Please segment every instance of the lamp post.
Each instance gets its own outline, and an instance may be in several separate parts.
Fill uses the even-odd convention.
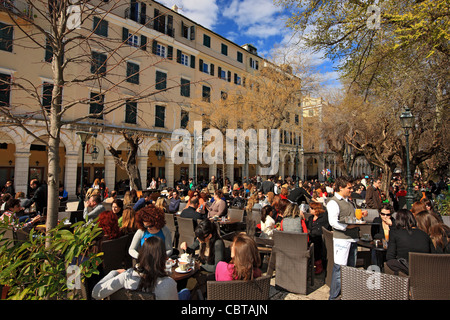
[[[84,160],[86,144],[87,139],[91,136],[96,136],[96,134],[94,133],[86,132],[78,131],[80,132],[76,132],[80,140],[82,149],[81,168],[80,185],[80,189],[79,202],[77,210],[83,210],[84,208]],[[97,152],[95,148],[94,150],[96,151],[96,155],[98,155],[98,150]]]
[[[401,114],[400,118],[402,126],[405,131],[406,149],[406,160],[407,182],[407,192],[406,199],[407,209],[410,210],[413,202],[413,193],[410,168],[410,164],[409,143],[409,131],[413,126],[413,121],[414,119],[409,107],[406,107],[404,112]]]

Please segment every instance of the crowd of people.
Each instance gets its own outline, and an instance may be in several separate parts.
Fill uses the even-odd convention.
[[[355,180],[341,177],[333,181],[298,181],[290,176],[284,179],[274,177],[245,179],[243,183],[234,183],[211,176],[211,180],[194,186],[192,179],[179,181],[174,188],[169,188],[162,179],[159,183],[154,179],[140,197],[136,190],[127,190],[121,198],[116,190],[106,191],[101,180],[94,182],[87,192],[83,217],[87,221],[96,221],[103,231],[95,245],[100,252],[102,241],[114,239],[129,234],[133,235],[128,253],[138,264],[127,270],[118,270],[103,274],[92,290],[92,298],[103,299],[121,288],[154,292],[157,299],[186,299],[185,291],[177,292],[176,285],[164,272],[164,261],[175,253],[172,236],[166,224],[165,214],[181,212],[180,217],[192,218],[196,237],[193,243],[180,243],[180,249],[193,255],[197,252],[201,271],[193,283],[187,283],[188,289],[195,294],[204,287],[207,280],[248,280],[261,276],[261,258],[254,238],[243,233],[237,233],[232,242],[229,255],[214,221],[214,217],[225,217],[230,208],[244,209],[244,216],[257,208],[261,215],[261,221],[256,227],[255,236],[272,240],[274,230],[307,233],[309,242],[314,243],[315,273],[320,274],[324,269],[324,244],[322,240],[322,228],[333,230],[335,259],[330,290],[330,299],[336,299],[340,293],[340,265],[356,265],[356,241],[359,237],[359,230],[342,222],[344,217],[354,215],[357,199],[361,200],[363,208],[377,209],[379,213],[372,228],[372,238],[384,239],[388,242],[386,258],[388,266],[395,272],[407,272],[408,252],[427,252],[450,253],[450,228],[443,223],[440,214],[433,209],[434,202],[449,185],[440,181],[416,196],[411,210],[403,209],[404,186],[401,181],[395,178],[386,193],[382,188],[380,179],[369,179],[365,176]],[[33,180],[30,184],[33,193],[25,198],[24,206],[8,194],[2,194],[4,212],[0,219],[13,216],[22,208],[33,205],[39,210],[45,187]],[[181,202],[186,202],[185,208],[180,210]],[[111,206],[111,210],[105,210],[107,204]],[[62,188],[60,196],[66,196]]]

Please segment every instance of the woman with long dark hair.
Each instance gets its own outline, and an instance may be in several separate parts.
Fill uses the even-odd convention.
[[[396,223],[394,228],[390,230],[389,237],[389,241],[386,256],[388,267],[395,272],[401,271],[409,275],[408,261],[409,259],[409,252],[431,253],[433,245],[430,238],[427,233],[417,228],[417,223],[415,218],[411,211],[405,209],[401,209],[397,212],[396,219]]]
[[[218,232],[216,224],[208,219],[205,219],[198,224],[195,233],[196,238],[193,244],[188,247],[185,241],[179,247],[190,254],[194,254],[196,250],[199,250],[199,258],[201,265],[201,269],[214,274],[217,263],[224,260],[224,256],[225,248],[224,243]]]
[[[93,289],[92,296],[95,299],[103,299],[122,289],[136,290],[155,294],[156,300],[178,300],[177,283],[165,273],[165,264],[167,257],[165,250],[164,242],[158,237],[151,237],[146,239],[139,251],[139,255],[136,266],[134,268],[114,270],[109,272],[106,276],[97,283]]]

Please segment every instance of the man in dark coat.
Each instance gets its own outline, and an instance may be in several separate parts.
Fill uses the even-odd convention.
[[[274,190],[274,184],[272,180],[272,177],[269,177],[267,180],[263,181],[261,185],[261,189],[263,193],[263,194],[267,195],[268,192],[273,192]]]
[[[45,214],[43,209],[47,207],[47,185],[45,184],[41,184],[36,180],[32,180],[31,184],[30,185],[31,188],[34,192],[33,197],[24,203],[24,208],[29,208],[34,202],[36,209],[36,213],[41,214]]]
[[[381,180],[380,179],[376,179],[373,183],[372,185],[371,185],[367,188],[365,201],[366,203],[366,207],[370,209],[381,209],[382,203],[381,196],[381,192],[380,188],[381,184]]]
[[[300,205],[302,202],[305,203],[309,203],[312,197],[304,187],[302,181],[299,181],[299,186],[294,189],[290,192],[288,196],[288,200],[289,200],[296,203]]]

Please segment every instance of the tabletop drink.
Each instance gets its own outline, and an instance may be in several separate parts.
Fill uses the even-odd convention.
[[[355,215],[356,219],[361,220],[362,216],[362,209],[356,209],[355,211]]]

